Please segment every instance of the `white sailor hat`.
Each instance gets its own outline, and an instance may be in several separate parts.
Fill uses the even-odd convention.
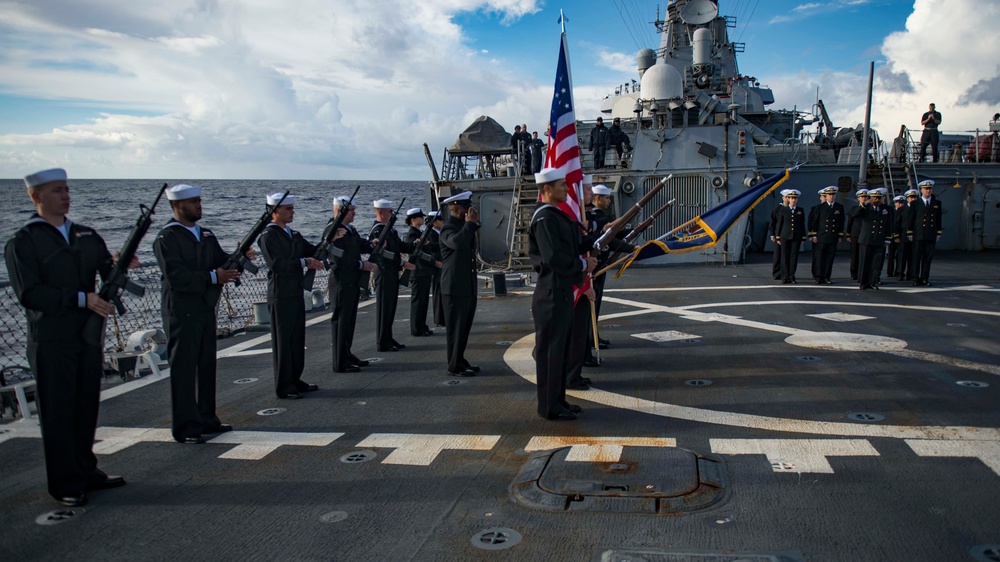
[[[789,189],[784,189],[779,192],[782,197],[787,197],[791,190]]]
[[[61,168],[54,168],[37,172],[29,175],[24,178],[25,183],[27,188],[33,188],[48,183],[58,181],[67,181],[67,174],[65,170]]]
[[[471,205],[472,191],[465,191],[455,195],[454,195],[443,200],[443,204],[457,204],[467,206]]]
[[[582,184],[587,185],[593,185],[593,175],[591,174],[584,174],[582,178]]]
[[[935,184],[934,180],[928,179],[927,179],[918,183],[918,187],[921,188],[932,188]]]
[[[868,196],[870,192],[866,189],[860,189],[858,190],[857,190],[855,195],[859,197],[862,196]]]
[[[373,201],[373,207],[376,209],[393,209],[393,201],[386,199],[377,199]]]
[[[284,197],[284,193],[277,192],[267,196],[267,205],[272,206],[277,206],[280,201],[282,206],[295,205],[295,196],[291,195],[285,196]],[[285,200],[282,200],[283,195]]]
[[[439,220],[441,219],[440,212],[436,210],[433,210],[426,213],[426,217],[430,219],[433,223],[434,220]]]
[[[200,197],[202,189],[201,186],[196,186],[185,184],[178,184],[167,189],[167,196],[169,201],[174,201],[190,199]]]
[[[597,185],[593,186],[592,191],[594,195],[610,196],[612,192],[610,188],[602,184]]]
[[[354,205],[351,203],[351,199],[346,196],[338,196],[333,199],[333,205],[336,207],[341,208],[348,205]]]
[[[801,193],[799,190],[793,189],[788,189],[787,192],[787,197],[799,198],[797,197],[799,197]]]
[[[919,194],[918,190],[914,189],[909,189],[904,192],[904,197],[911,197],[909,196],[917,197]]]
[[[877,188],[871,189],[868,193],[870,197],[883,197],[887,194],[887,190],[884,188]]]
[[[901,202],[899,203],[905,202],[905,197],[902,195],[898,195],[894,197],[893,196],[893,201],[896,202]]]
[[[541,184],[554,182],[560,179],[564,179],[566,177],[566,173],[562,169],[554,168],[544,168],[539,172],[534,174],[536,184]]]
[[[415,208],[411,208],[406,211],[406,218],[417,217],[427,216],[423,212],[421,208],[417,207]]]
[[[836,194],[837,192],[837,187],[835,186],[828,186],[819,190],[818,192],[820,195],[829,194]]]

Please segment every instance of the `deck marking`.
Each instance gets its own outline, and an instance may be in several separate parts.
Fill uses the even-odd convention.
[[[93,447],[93,453],[106,455],[116,453],[133,445],[144,442],[175,442],[170,429],[152,428],[137,428],[101,427],[96,430],[96,441]]]
[[[676,447],[676,439],[672,438],[609,437],[546,436],[533,436],[524,448],[526,452],[553,450],[569,446],[570,450],[566,457],[566,461],[575,462],[603,462],[610,463],[619,462],[624,446],[653,447]]]
[[[100,401],[104,401],[109,399],[169,378],[170,374],[170,367],[162,367],[160,371],[159,375],[151,374],[141,377],[137,379],[122,383],[108,389],[101,391],[100,397]]]
[[[889,425],[871,426],[854,423],[828,422],[718,411],[672,404],[604,391],[593,386],[589,391],[568,391],[567,395],[616,408],[628,409],[649,414],[705,423],[781,432],[904,439],[943,439],[969,441],[1000,441],[1000,428],[953,426],[895,426]],[[671,307],[606,296],[604,301],[638,308],[643,313],[664,312],[696,320],[713,321],[765,330],[795,336],[789,343],[814,343],[817,332],[746,320],[738,317],[700,312],[698,309],[741,306],[772,306],[778,304],[801,304],[843,307],[856,306],[967,314],[1000,317],[1000,312],[916,305],[878,304],[828,301],[792,300],[713,303],[681,307]],[[508,348],[504,355],[504,360],[512,370],[532,384],[536,384],[534,359],[530,356],[534,345],[534,334],[530,333]],[[889,337],[876,342],[876,346],[897,354],[910,352],[898,348],[904,342]],[[625,316],[637,315],[635,310],[624,313],[606,315],[604,320]],[[874,336],[860,336],[852,333],[850,340],[863,341],[866,337],[876,341]],[[952,360],[948,363],[961,368],[972,363]],[[847,334],[840,334],[836,338],[846,338]],[[824,333],[828,340],[833,333]]]
[[[0,444],[15,438],[41,438],[41,432],[40,425],[37,420],[30,419],[26,420],[22,419],[8,424],[0,425]]]
[[[908,439],[904,442],[918,455],[922,457],[973,457],[979,459],[996,474],[1000,477],[1000,442],[996,441],[971,442],[967,441],[944,440],[932,441],[913,439]]]
[[[967,285],[969,286],[945,287],[928,287],[906,288],[896,289],[900,292],[905,293],[926,293],[952,291],[982,291],[991,292],[996,290],[986,285]]]
[[[489,450],[493,448],[502,436],[496,435],[451,435],[429,434],[383,434],[377,433],[371,435],[356,445],[360,448],[392,448],[396,449],[382,460],[382,464],[391,464],[429,466],[444,449],[472,450]]]
[[[806,316],[837,322],[849,322],[874,319],[874,317],[850,314],[841,312],[837,312],[834,313],[810,314]]]
[[[710,439],[710,445],[713,453],[735,455],[756,454],[765,455],[772,466],[772,470],[776,472],[819,473],[833,474],[835,472],[826,457],[861,456],[878,456],[880,455],[866,439]]]
[[[221,434],[209,440],[209,443],[234,444],[238,445],[218,457],[224,459],[259,460],[282,446],[306,446],[321,447],[326,446],[344,435],[344,433],[304,433],[282,432],[234,431]]]
[[[661,287],[614,289],[605,289],[605,294],[612,293],[626,294],[631,293],[707,291],[756,290],[786,289],[836,290],[858,292],[857,282],[818,286],[807,284],[788,286],[782,286],[771,284],[736,286],[705,286],[683,287]],[[969,291],[976,292],[1000,292],[1000,288],[986,285],[968,285],[966,286],[929,287],[920,288],[881,286],[881,290],[902,292],[906,293],[917,292]],[[532,291],[519,291],[520,294],[532,295]]]
[[[662,331],[660,332],[652,332],[636,334],[630,334],[634,337],[658,343],[662,343],[680,340],[702,338],[699,336],[677,331]]]

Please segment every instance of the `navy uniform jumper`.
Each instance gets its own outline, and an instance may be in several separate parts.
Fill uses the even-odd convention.
[[[458,373],[466,369],[471,364],[464,358],[469,336],[476,312],[478,287],[476,252],[476,233],[480,227],[479,223],[449,216],[445,222],[440,234],[440,249],[442,258],[441,289],[446,320],[448,371],[452,373]]]
[[[358,312],[360,291],[363,268],[362,254],[368,254],[372,251],[370,244],[362,238],[353,225],[340,226],[348,231],[344,236],[332,243],[336,251],[331,252],[329,280],[329,299],[333,309],[331,319],[331,333],[333,353],[333,371],[343,372],[360,362],[351,352]],[[330,219],[323,234],[323,240],[330,237],[329,231],[335,219]]]

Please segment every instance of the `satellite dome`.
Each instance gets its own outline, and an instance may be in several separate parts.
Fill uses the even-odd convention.
[[[641,78],[641,94],[644,99],[651,100],[662,100],[679,98],[683,96],[683,80],[679,71],[669,64],[660,61],[648,68]]]
[[[656,62],[656,53],[652,49],[646,48],[639,51],[636,56],[637,67],[640,77],[642,76],[644,72]]]

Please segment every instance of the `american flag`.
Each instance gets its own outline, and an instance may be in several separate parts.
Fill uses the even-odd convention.
[[[550,127],[545,167],[561,169],[566,172],[566,182],[568,189],[567,201],[557,206],[572,219],[578,222],[583,222],[582,182],[583,178],[577,134],[566,33],[564,29],[561,35],[561,42],[550,119]],[[574,286],[574,304],[592,286],[589,274],[580,287]]]

